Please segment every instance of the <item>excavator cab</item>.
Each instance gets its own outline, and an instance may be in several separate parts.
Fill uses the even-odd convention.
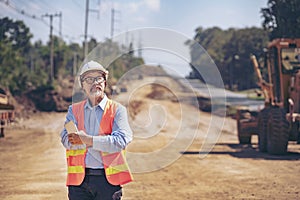
[[[268,70],[268,76],[269,80],[268,81],[272,86],[270,104],[274,106],[278,106],[285,109],[287,112],[289,109],[289,98],[292,98],[291,91],[295,88],[294,82],[295,84],[297,74],[300,69],[300,39],[277,39],[272,41],[269,45],[268,50],[269,48],[268,55],[266,57],[268,65],[267,64]],[[299,112],[299,110],[296,111]]]

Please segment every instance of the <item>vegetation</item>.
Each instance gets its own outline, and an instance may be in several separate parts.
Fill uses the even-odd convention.
[[[270,39],[279,38],[300,38],[300,31],[299,27],[300,23],[300,0],[268,0],[268,7],[260,10],[264,19],[263,23],[263,27],[270,33]]]
[[[241,29],[234,29],[222,30],[217,27],[210,28],[205,30],[200,27],[196,30],[196,34],[194,38],[195,42],[199,43],[207,52],[218,68],[220,72],[226,87],[230,89],[241,90],[256,87],[256,77],[254,73],[253,67],[250,62],[250,55],[254,54],[259,56],[263,54],[263,48],[267,45],[268,39],[268,33],[261,28],[254,28],[256,27]],[[190,76],[192,78],[202,78],[198,71],[202,71],[197,67],[204,67],[204,59],[209,57],[204,53],[199,53],[198,47],[190,41],[189,43],[191,48],[192,62],[194,69]],[[206,67],[212,67],[210,65]]]
[[[14,21],[6,17],[1,19],[0,20],[0,76],[0,84],[2,87],[9,88],[13,95],[19,95],[40,88],[50,88],[60,84],[59,81],[69,76],[76,74],[76,70],[83,60],[83,47],[76,43],[67,44],[60,38],[56,36],[53,37],[54,49],[54,82],[51,84],[50,77],[50,41],[44,45],[40,40],[32,44],[29,40],[33,37],[28,27],[21,21]],[[113,73],[110,74],[112,78],[118,78],[135,64],[143,64],[143,60],[134,56],[132,52],[123,55],[122,57],[113,63]],[[91,38],[88,44],[90,50],[99,45],[101,46],[101,55],[108,55],[112,53],[116,53],[122,56],[122,52],[126,47],[122,47],[108,39],[102,43],[98,43],[95,38]],[[74,70],[74,65],[76,66]]]
[[[204,80],[200,72],[204,69],[210,67],[212,62],[216,64],[220,72],[226,87],[233,90],[243,90],[256,87],[256,76],[254,73],[253,67],[250,61],[250,55],[254,53],[262,63],[264,55],[263,49],[267,46],[267,42],[275,38],[300,38],[300,0],[268,0],[268,8],[262,8],[261,11],[263,19],[263,28],[253,27],[252,28],[236,29],[231,28],[227,30],[223,30],[217,27],[205,29],[201,27],[197,28],[194,38],[194,42],[189,41],[186,43],[190,46],[191,58],[191,66],[193,70],[189,77],[193,78],[197,78]],[[200,53],[196,43],[200,44],[205,49],[212,60],[207,60],[209,59],[202,49]]]
[[[239,29],[232,28],[225,30],[215,27],[204,29],[200,27],[196,29],[194,40],[186,43],[190,47],[192,72],[189,78],[198,78],[204,80],[200,72],[199,68],[206,69],[214,62],[221,74],[223,80],[226,87],[232,90],[243,90],[256,87],[256,78],[249,57],[252,54],[256,55],[261,62],[264,55],[263,50],[266,46],[269,40],[279,37],[300,37],[300,0],[268,0],[267,8],[261,8],[262,19],[262,28],[254,27]],[[72,83],[72,78],[75,75],[79,65],[84,60],[83,51],[83,45],[75,43],[67,44],[61,37],[53,36],[54,50],[54,81],[50,82],[50,40],[46,45],[39,41],[31,43],[32,35],[29,28],[21,21],[14,21],[6,17],[0,19],[0,86],[8,88],[14,96],[31,92],[36,97],[44,97],[35,91],[49,91],[46,96],[50,96],[62,90],[59,86],[67,84],[65,79]],[[92,53],[97,57],[106,58],[99,61],[109,68],[112,84],[118,80],[122,75],[133,67],[140,65],[144,63],[143,59],[134,56],[132,44],[128,47],[120,46],[119,44],[108,39],[100,43],[96,39],[91,38],[88,44],[90,50],[98,46]],[[205,49],[195,48],[198,43]],[[206,56],[204,49],[208,52],[209,57]]]

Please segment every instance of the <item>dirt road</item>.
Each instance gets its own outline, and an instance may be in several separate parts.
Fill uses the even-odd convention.
[[[124,200],[135,199],[147,200],[160,199],[191,199],[195,200],[204,199],[300,199],[299,189],[300,171],[300,145],[290,143],[288,156],[273,156],[258,152],[256,137],[253,145],[239,145],[236,134],[236,127],[234,119],[226,118],[223,126],[223,118],[217,117],[211,118],[211,114],[201,112],[196,108],[182,102],[179,97],[184,91],[171,80],[161,76],[158,83],[156,77],[128,83],[128,91],[113,98],[128,106],[131,126],[134,131],[134,141],[128,146],[128,159],[133,172],[135,181],[124,186]],[[67,199],[67,191],[65,185],[65,175],[66,171],[64,150],[60,142],[59,133],[63,125],[65,113],[42,113],[20,122],[7,131],[5,138],[0,139],[1,160],[0,199]],[[148,84],[140,84],[138,81],[144,81]],[[208,147],[214,147],[210,152]],[[205,143],[207,148],[203,149]],[[220,130],[220,135],[216,134]],[[212,146],[215,140],[216,144]]]
[[[0,186],[0,199],[8,199],[12,200],[23,199],[66,199],[65,174],[66,169],[65,164],[64,149],[60,143],[59,132],[63,125],[65,113],[39,113],[26,120],[22,121],[6,130],[6,136],[0,140],[0,146],[1,152],[0,156],[1,162],[0,173],[1,171]]]

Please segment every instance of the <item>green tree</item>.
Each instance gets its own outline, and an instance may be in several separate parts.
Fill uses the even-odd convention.
[[[29,31],[29,27],[28,29],[22,21],[13,21],[6,17],[1,19],[0,20],[0,68],[1,66],[0,75],[0,84],[4,86],[9,88],[13,92],[20,92],[26,89],[29,77],[29,71],[26,64],[29,58],[27,56],[23,56],[30,50],[30,39],[32,36]]]
[[[13,21],[7,17],[0,19],[0,38],[1,44],[11,44],[11,45],[14,51],[15,50],[20,51],[22,53],[26,52],[30,47],[30,39],[32,38],[32,34],[31,34],[29,29],[23,22],[18,20],[14,22],[15,21]]]
[[[194,40],[197,44],[190,41],[187,44],[190,42],[191,54],[192,65],[193,71],[191,76],[195,78],[199,78],[203,81],[203,78],[198,72],[203,70],[211,66],[213,61],[217,66],[223,78],[224,75],[223,72],[227,71],[223,69],[224,65],[224,61],[225,53],[224,47],[228,42],[232,36],[233,32],[233,29],[225,30],[225,31],[217,27],[214,27],[206,29],[200,27],[196,29],[196,34]],[[202,66],[202,69],[195,69],[194,66]],[[199,43],[204,49],[199,48]],[[212,59],[211,62],[210,57]],[[208,58],[207,53],[209,56]]]
[[[74,51],[59,37],[55,36],[53,37],[54,47],[54,75],[55,79],[62,78],[67,75],[71,75],[72,73],[73,62],[72,62],[74,58]]]
[[[295,38],[300,37],[300,0],[268,0],[268,7],[261,9],[262,16],[264,19],[263,23],[263,27],[270,33],[270,39],[279,38]]]
[[[216,64],[224,82],[225,86],[231,89],[244,89],[254,87],[256,86],[255,79],[255,75],[249,58],[251,54],[254,54],[260,56],[268,40],[267,32],[260,28],[255,28],[233,29],[223,30],[217,27],[206,29],[202,29],[201,27],[196,30],[196,34],[193,41],[188,41],[187,43],[190,47],[191,60],[192,60],[191,66],[193,70],[191,74],[190,78],[197,78],[203,81],[203,77],[201,76],[201,72],[207,72],[204,70],[212,70],[209,68],[213,65],[212,61]],[[204,49],[199,48],[199,43],[203,48]],[[205,77],[208,82],[209,77]]]
[[[267,45],[268,37],[267,32],[260,28],[251,27],[253,28],[238,29],[234,31],[230,39],[224,47],[225,53],[223,65],[223,75],[226,74],[223,78],[225,83],[228,84],[230,89],[236,88],[237,89],[246,89],[256,87],[256,76],[254,73],[253,65],[250,61],[250,55],[253,54],[258,56],[258,57],[262,56],[263,48]]]

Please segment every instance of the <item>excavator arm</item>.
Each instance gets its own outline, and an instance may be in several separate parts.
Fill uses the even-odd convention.
[[[272,89],[273,85],[269,83],[266,82],[262,77],[261,71],[260,71],[258,63],[256,57],[254,55],[250,55],[252,56],[250,57],[254,67],[255,72],[258,78],[258,84],[260,87],[262,91],[265,98],[265,103],[272,103],[270,102],[273,96],[273,91]]]

